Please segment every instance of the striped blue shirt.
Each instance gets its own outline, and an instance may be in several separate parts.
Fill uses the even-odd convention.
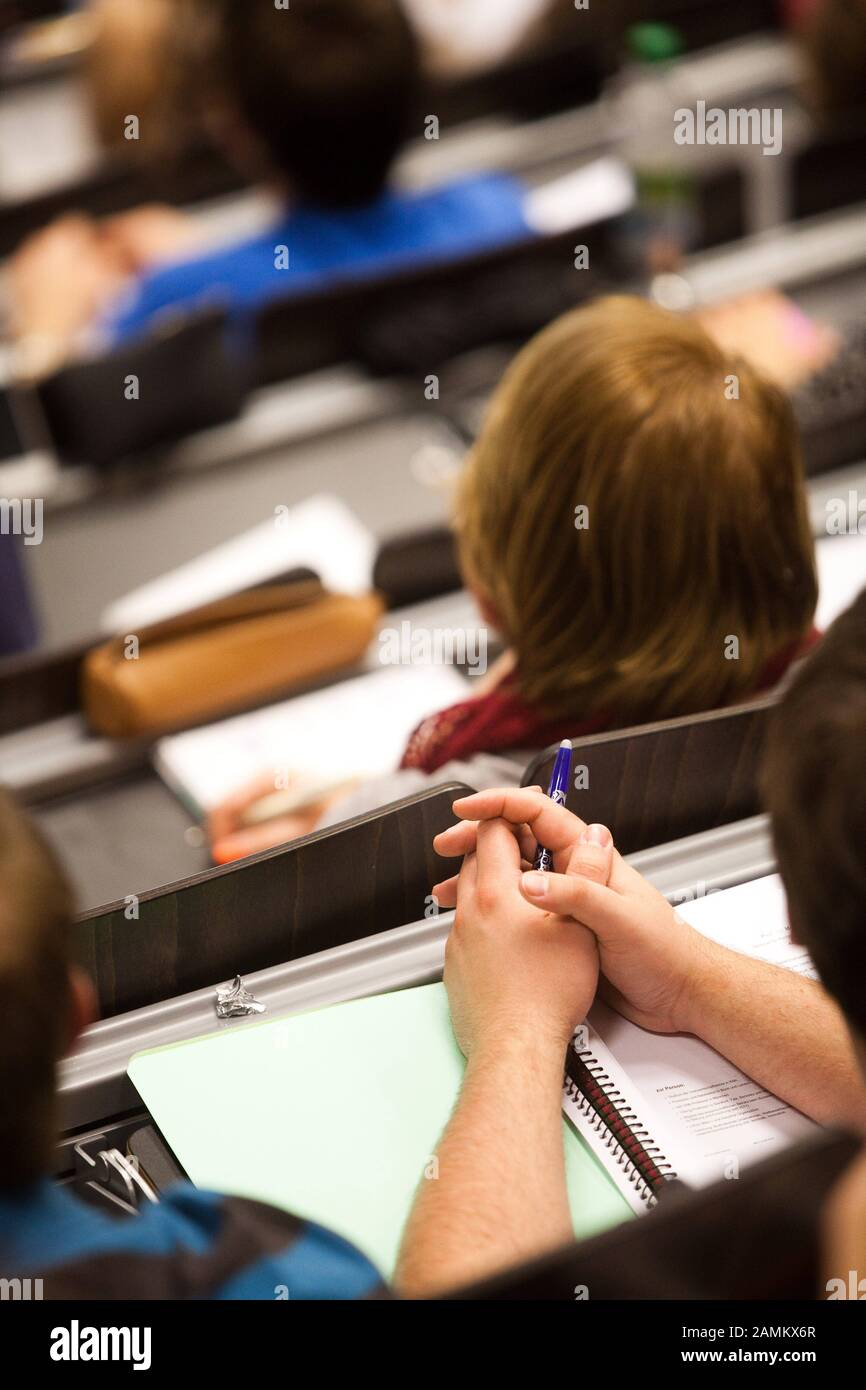
[[[80,1200],[72,1191],[45,1180],[16,1194],[0,1196],[0,1279],[42,1279],[43,1298],[149,1298],[229,1300],[309,1300],[364,1299],[384,1293],[381,1279],[367,1259],[345,1240],[321,1227],[261,1203],[201,1191],[184,1181],[169,1187],[158,1204],[146,1203],[139,1215],[115,1217]]]

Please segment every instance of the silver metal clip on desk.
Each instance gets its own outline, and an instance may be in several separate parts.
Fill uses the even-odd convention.
[[[127,1214],[135,1214],[146,1202],[159,1203],[158,1193],[140,1171],[137,1160],[114,1147],[99,1147],[105,1140],[103,1135],[95,1140],[83,1141],[75,1146],[76,1186],[85,1188],[90,1199]]]

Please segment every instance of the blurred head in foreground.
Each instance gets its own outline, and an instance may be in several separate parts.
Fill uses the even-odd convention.
[[[55,857],[36,826],[6,791],[0,789],[0,996],[4,1002],[0,1052],[0,1189],[23,1187],[48,1173],[57,1136],[55,1097],[57,1064],[93,1016],[93,989],[85,976],[72,967],[69,951],[73,908],[71,889]]]
[[[862,1062],[866,1068],[866,768],[866,588],[852,606],[833,623],[820,644],[795,677],[772,722],[764,766],[764,801],[771,814],[776,855],[786,887],[793,935],[807,947],[826,987],[839,1003],[857,1039]]]

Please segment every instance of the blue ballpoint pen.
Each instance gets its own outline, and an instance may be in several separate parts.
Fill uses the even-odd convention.
[[[557,804],[565,805],[569,788],[572,757],[572,749],[570,741],[564,739],[558,750],[547,795]],[[553,867],[553,856],[549,850],[538,843],[536,848],[533,866],[535,870],[546,871]]]

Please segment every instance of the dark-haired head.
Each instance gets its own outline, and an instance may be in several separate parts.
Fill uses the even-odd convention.
[[[292,0],[287,8],[276,8],[272,0],[222,0],[222,21],[217,46],[218,65],[230,105],[264,152],[273,169],[299,200],[330,207],[362,205],[375,199],[385,187],[393,161],[409,133],[418,98],[420,79],[420,49],[399,0]]]
[[[854,1031],[866,1041],[866,588],[852,606],[839,617],[797,675],[773,717],[763,773],[765,801],[771,814],[777,858],[787,893],[793,930],[810,952],[827,989],[837,999]]]

